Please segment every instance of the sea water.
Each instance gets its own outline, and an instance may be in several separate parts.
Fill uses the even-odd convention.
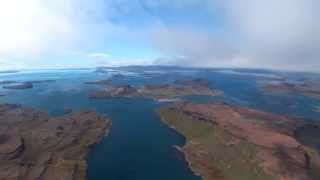
[[[0,98],[0,103],[15,103],[35,108],[47,112],[52,116],[63,116],[65,108],[71,108],[75,111],[82,110],[93,110],[105,115],[112,120],[112,127],[109,135],[103,138],[102,142],[94,147],[88,157],[88,180],[141,180],[145,179],[160,180],[200,180],[201,178],[193,174],[182,155],[174,146],[183,146],[185,138],[169,128],[161,122],[155,110],[166,104],[151,100],[141,99],[115,98],[96,100],[91,100],[87,97],[91,92],[101,89],[103,86],[85,84],[85,82],[110,78],[119,73],[124,77],[112,79],[115,84],[130,84],[134,85],[172,83],[177,79],[186,78],[204,78],[210,80],[213,87],[225,93],[219,97],[185,97],[186,100],[203,103],[224,102],[234,105],[248,107],[275,113],[316,120],[320,114],[311,110],[320,104],[317,100],[294,94],[280,95],[266,93],[261,89],[259,82],[274,76],[261,77],[249,76],[247,71],[244,78],[239,74],[212,71],[194,70],[196,71],[171,70],[170,72],[158,71],[143,73],[139,71],[128,72],[124,71],[111,71],[107,73],[98,73],[91,69],[82,70],[55,70],[25,71],[17,73],[0,75],[0,80],[14,80],[18,81],[39,80],[56,80],[55,82],[34,84],[34,89],[16,90],[0,89],[0,94],[6,94]]]

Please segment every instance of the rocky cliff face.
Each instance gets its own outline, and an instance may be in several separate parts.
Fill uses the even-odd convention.
[[[82,179],[86,179],[86,157],[91,147],[102,139],[111,126],[111,122],[104,117],[100,116],[94,112],[83,112],[73,113],[67,116],[58,118],[51,118],[45,113],[36,111],[30,108],[26,108],[15,105],[4,104],[0,106],[0,179],[5,180],[33,180],[38,179],[53,180]]]

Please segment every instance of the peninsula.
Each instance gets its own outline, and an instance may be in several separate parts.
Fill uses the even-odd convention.
[[[186,145],[181,148],[192,170],[197,174],[203,177],[204,180],[247,180],[251,179],[268,180],[315,180],[320,178],[320,155],[316,148],[320,143],[320,127],[319,123],[307,122],[300,120],[244,108],[231,106],[226,104],[207,104],[177,103],[170,106],[159,109],[158,112],[163,122],[186,137]]]

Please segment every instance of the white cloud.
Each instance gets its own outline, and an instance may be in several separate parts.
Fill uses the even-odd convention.
[[[70,39],[75,38],[76,34],[75,25],[70,18],[62,13],[64,12],[59,13],[49,8],[45,1],[37,0],[19,1],[21,0],[2,0],[0,3],[0,26],[1,24],[0,33],[0,57],[32,55],[40,53],[46,50],[50,44],[53,44],[58,41],[60,45],[56,48],[66,45]]]
[[[292,70],[313,71],[320,71],[320,25],[318,22],[320,18],[320,1],[316,0],[210,0],[205,1],[193,1],[204,4],[209,4],[208,7],[212,9],[212,17],[210,26],[216,26],[215,19],[218,18],[224,20],[224,31],[222,35],[208,32],[198,32],[189,27],[175,27],[165,26],[156,31],[154,45],[166,55],[156,62],[170,63],[179,65],[202,66],[222,66],[243,67],[266,68]],[[174,2],[181,2],[178,0]]]
[[[92,60],[98,64],[122,65],[151,64],[152,60],[138,59],[113,59],[105,53],[94,53],[88,54],[83,52],[95,52],[96,48],[111,43],[115,43],[115,37],[126,39],[131,38],[137,41],[146,41],[165,56],[157,59],[154,63],[209,67],[215,66],[252,67],[315,71],[320,71],[320,26],[318,22],[320,18],[320,1],[316,0],[168,0],[26,0],[0,0],[0,57],[1,67],[5,67],[5,64],[13,64],[17,66],[23,66],[40,64],[47,65],[46,59],[41,57],[55,57],[70,56],[70,52],[82,52],[73,58]],[[195,27],[191,14],[195,11],[203,12],[209,9],[213,10],[208,15],[208,27],[217,28],[222,28],[223,33],[216,33],[209,30]],[[158,15],[167,12],[179,12],[184,21],[190,19],[189,26],[167,22]],[[136,21],[135,28],[131,28],[131,24],[120,20],[128,16]],[[109,19],[121,17],[118,23],[112,23]],[[143,16],[153,16],[148,22]],[[217,25],[216,20],[224,22]]]
[[[21,64],[14,63],[13,61],[2,59],[0,59],[0,71],[7,70],[17,70],[22,68]]]
[[[106,59],[110,56],[108,54],[104,53],[92,53],[88,54],[89,59],[90,58],[99,59]]]
[[[19,60],[24,59],[34,59],[48,55],[59,55],[68,54],[73,51],[80,51],[84,49],[92,48],[105,40],[108,36],[112,36],[114,32],[122,32],[120,27],[115,26],[105,19],[105,14],[107,14],[107,6],[104,6],[104,0],[29,0],[25,1],[17,0],[0,0],[0,58],[14,58]]]
[[[245,42],[242,51],[251,62],[251,66],[256,66],[272,68],[277,68],[299,70],[307,70],[320,71],[320,25],[318,22],[320,18],[320,14],[319,9],[320,5],[320,1],[316,0],[262,0],[258,1],[254,0],[244,0],[238,1],[234,0],[230,0],[225,5],[225,9],[233,29],[238,30],[242,35]]]
[[[96,63],[99,66],[116,67],[122,66],[139,65],[145,65],[143,66],[154,65],[153,60],[147,59],[105,59],[107,60],[100,61]]]

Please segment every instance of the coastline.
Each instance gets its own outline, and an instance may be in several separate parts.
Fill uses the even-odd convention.
[[[295,122],[284,117],[248,109],[244,109],[222,105],[212,105],[213,109],[205,105],[195,105],[186,103],[186,105],[178,104],[171,106],[158,109],[158,113],[161,121],[169,127],[185,137],[186,143],[181,147],[176,148],[185,155],[185,159],[189,167],[195,175],[199,176],[204,180],[214,180],[235,179],[239,180],[254,179],[267,180],[288,178],[296,180],[313,178],[318,176],[312,169],[317,170],[320,166],[317,160],[319,156],[309,151],[307,145],[298,142],[307,142],[302,139],[297,141],[290,130],[299,127],[305,127],[304,123],[299,121]],[[293,167],[281,169],[282,165],[274,162],[279,162],[288,163],[284,157],[290,157],[292,162],[297,163],[299,166],[294,167],[295,171],[291,171]],[[216,114],[211,117],[205,115],[206,112]],[[307,163],[310,169],[303,167]],[[274,118],[280,120],[275,122]],[[237,128],[243,129],[240,132]],[[304,155],[307,153],[309,158]],[[312,171],[312,175],[308,174]]]
[[[189,156],[188,153],[185,152],[185,148],[186,148],[189,142],[188,141],[185,135],[184,135],[180,132],[172,125],[168,124],[161,116],[158,110],[156,110],[157,113],[161,122],[169,128],[173,130],[180,135],[184,137],[185,141],[183,145],[184,146],[174,145],[173,144],[173,148],[174,148],[180,152],[183,156],[184,160],[186,163],[186,165],[191,171],[195,176],[197,176],[201,177],[202,180],[207,180],[193,165],[192,161]]]

